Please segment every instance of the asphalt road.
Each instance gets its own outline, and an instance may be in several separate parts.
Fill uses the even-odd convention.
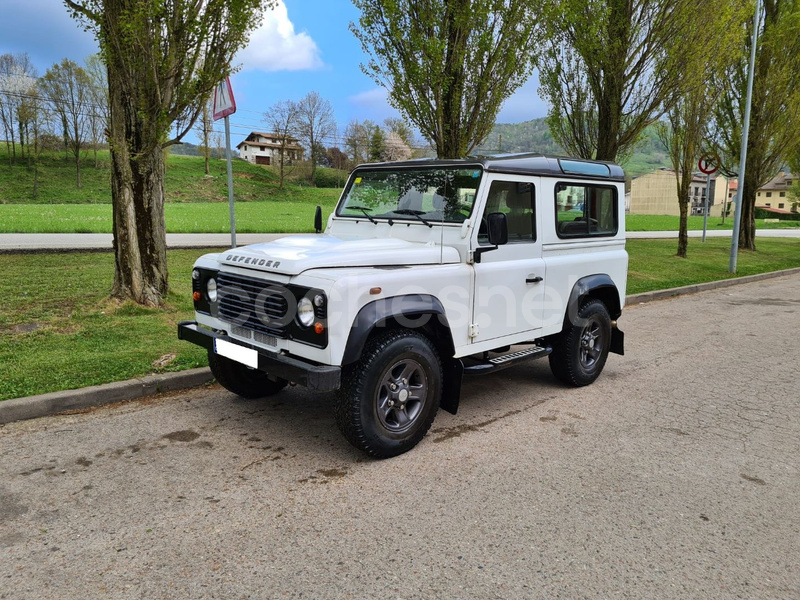
[[[468,382],[459,415],[439,414],[431,432],[414,451],[393,460],[371,461],[349,447],[335,428],[327,397],[294,388],[273,399],[245,402],[216,387],[68,416],[0,426],[0,598],[705,598],[800,598],[800,473],[800,407],[797,378],[800,277],[793,276],[627,308],[619,323],[626,333],[627,356],[612,356],[601,379],[588,388],[568,389],[556,384],[541,361]]]
[[[112,250],[113,234],[0,234],[0,252],[12,252],[42,250]],[[173,248],[230,247],[230,234],[167,234],[167,246]],[[630,239],[677,239],[678,231],[628,231],[625,236]],[[261,242],[267,242],[290,234],[237,234],[237,245],[246,245]],[[795,229],[759,229],[756,237],[775,238],[800,238],[800,228]],[[707,237],[731,237],[731,230],[708,230]],[[702,238],[702,231],[688,231],[689,238]]]

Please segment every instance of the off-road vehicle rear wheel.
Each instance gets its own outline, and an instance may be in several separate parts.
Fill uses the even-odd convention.
[[[600,300],[591,299],[581,304],[575,324],[568,324],[562,332],[553,338],[553,351],[549,357],[551,371],[556,378],[571,386],[585,386],[595,381],[602,371],[609,351],[611,338],[611,321],[607,308]]]
[[[246,399],[254,399],[274,395],[281,391],[289,382],[284,379],[270,377],[267,373],[251,368],[222,356],[218,355],[209,350],[208,355],[210,369],[218,382],[226,389]]]
[[[441,363],[437,351],[429,339],[418,333],[406,330],[397,330],[379,333],[367,343],[361,359],[343,372],[342,386],[337,394],[335,412],[337,424],[348,441],[356,447],[375,457],[382,458],[396,456],[413,448],[426,434],[432,423],[438,410],[441,397],[442,381]]]

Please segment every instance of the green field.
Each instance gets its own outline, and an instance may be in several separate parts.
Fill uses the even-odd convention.
[[[111,204],[109,157],[107,149],[98,151],[99,167],[95,168],[91,153],[82,158],[82,188],[77,187],[74,162],[65,158],[64,153],[44,152],[40,159],[39,188],[37,197],[33,195],[34,169],[19,158],[13,167],[9,167],[5,146],[0,144],[0,204],[70,204]],[[253,165],[243,160],[233,159],[233,170],[235,199],[240,202],[267,201],[310,203],[336,195],[334,191],[312,187],[300,177],[304,172],[301,167],[288,167],[286,184],[282,190],[278,188],[278,178],[273,168]],[[210,161],[210,175],[205,175],[203,158],[194,156],[169,155],[166,162],[165,193],[167,203],[201,203],[228,202],[226,161],[217,159]]]
[[[64,205],[8,204],[0,206],[0,233],[112,233],[112,205]],[[338,197],[338,191],[329,189],[319,189],[313,202],[287,201],[241,202],[236,203],[237,233],[313,232],[313,220],[316,205],[322,205],[324,222],[332,211]],[[165,206],[165,216],[167,231],[171,233],[222,233],[230,231],[228,203],[170,203]]]
[[[176,322],[192,317],[190,273],[194,261],[204,250],[169,250],[171,291],[164,309],[147,309],[128,303],[120,305],[107,299],[113,277],[113,255],[108,253],[32,254],[0,254],[0,295],[5,299],[0,317],[0,400],[127,379],[152,373],[181,370],[207,364],[204,351],[176,338]],[[628,294],[727,278],[729,242],[723,239],[711,239],[706,244],[690,243],[689,259],[675,258],[675,240],[632,240],[627,243],[630,257]],[[800,240],[762,239],[757,253],[742,251],[739,256],[739,276],[800,266]]]
[[[664,215],[640,215],[628,214],[625,218],[627,231],[679,231],[679,217]],[[763,219],[756,219],[756,229],[800,228],[800,221],[767,222]],[[733,219],[728,216],[723,224],[721,217],[709,217],[707,230],[733,230]],[[688,230],[703,230],[703,216],[689,216],[687,220]]]
[[[112,221],[111,205],[107,204],[69,204],[53,205],[31,204],[0,204],[0,233],[111,233]],[[302,200],[273,200],[261,202],[236,202],[237,231],[243,233],[312,232],[315,205],[322,205],[325,220],[333,210],[339,195],[339,190],[304,188],[306,193]],[[229,231],[228,202],[208,203],[168,203],[165,207],[166,230],[171,233],[224,233]],[[627,231],[678,231],[678,217],[651,215],[627,215],[626,225]],[[800,221],[786,221],[778,223],[766,223],[762,220],[756,220],[757,229],[800,228]],[[731,218],[722,225],[720,218],[709,218],[708,230],[732,230]],[[702,230],[702,217],[689,217],[689,230]]]

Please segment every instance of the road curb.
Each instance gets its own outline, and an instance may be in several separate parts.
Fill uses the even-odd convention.
[[[186,389],[207,384],[215,379],[208,368],[204,367],[173,373],[157,374],[119,382],[8,400],[0,402],[0,424],[52,415],[68,411],[88,408],[113,403],[133,400],[160,393]]]
[[[790,275],[796,274],[800,274],[800,267],[758,274],[684,286],[680,287],[659,290],[626,296],[626,300],[625,307],[657,300],[671,298],[682,295],[712,290]]]
[[[0,424],[48,416],[72,410],[77,410],[119,402],[129,401],[160,393],[182,390],[207,384],[215,379],[208,368],[198,368],[180,372],[152,375],[125,381],[8,400],[0,402]],[[692,285],[626,296],[626,306],[630,306],[684,295],[754,282],[789,275],[800,274],[800,267],[784,270]]]

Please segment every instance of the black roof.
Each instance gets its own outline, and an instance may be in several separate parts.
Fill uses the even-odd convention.
[[[508,154],[489,156],[470,157],[462,159],[420,159],[406,161],[362,164],[355,168],[388,168],[482,166],[483,171],[523,175],[552,176],[624,182],[624,173],[621,167],[614,163],[557,156],[552,156],[535,153],[525,153],[523,154]]]

